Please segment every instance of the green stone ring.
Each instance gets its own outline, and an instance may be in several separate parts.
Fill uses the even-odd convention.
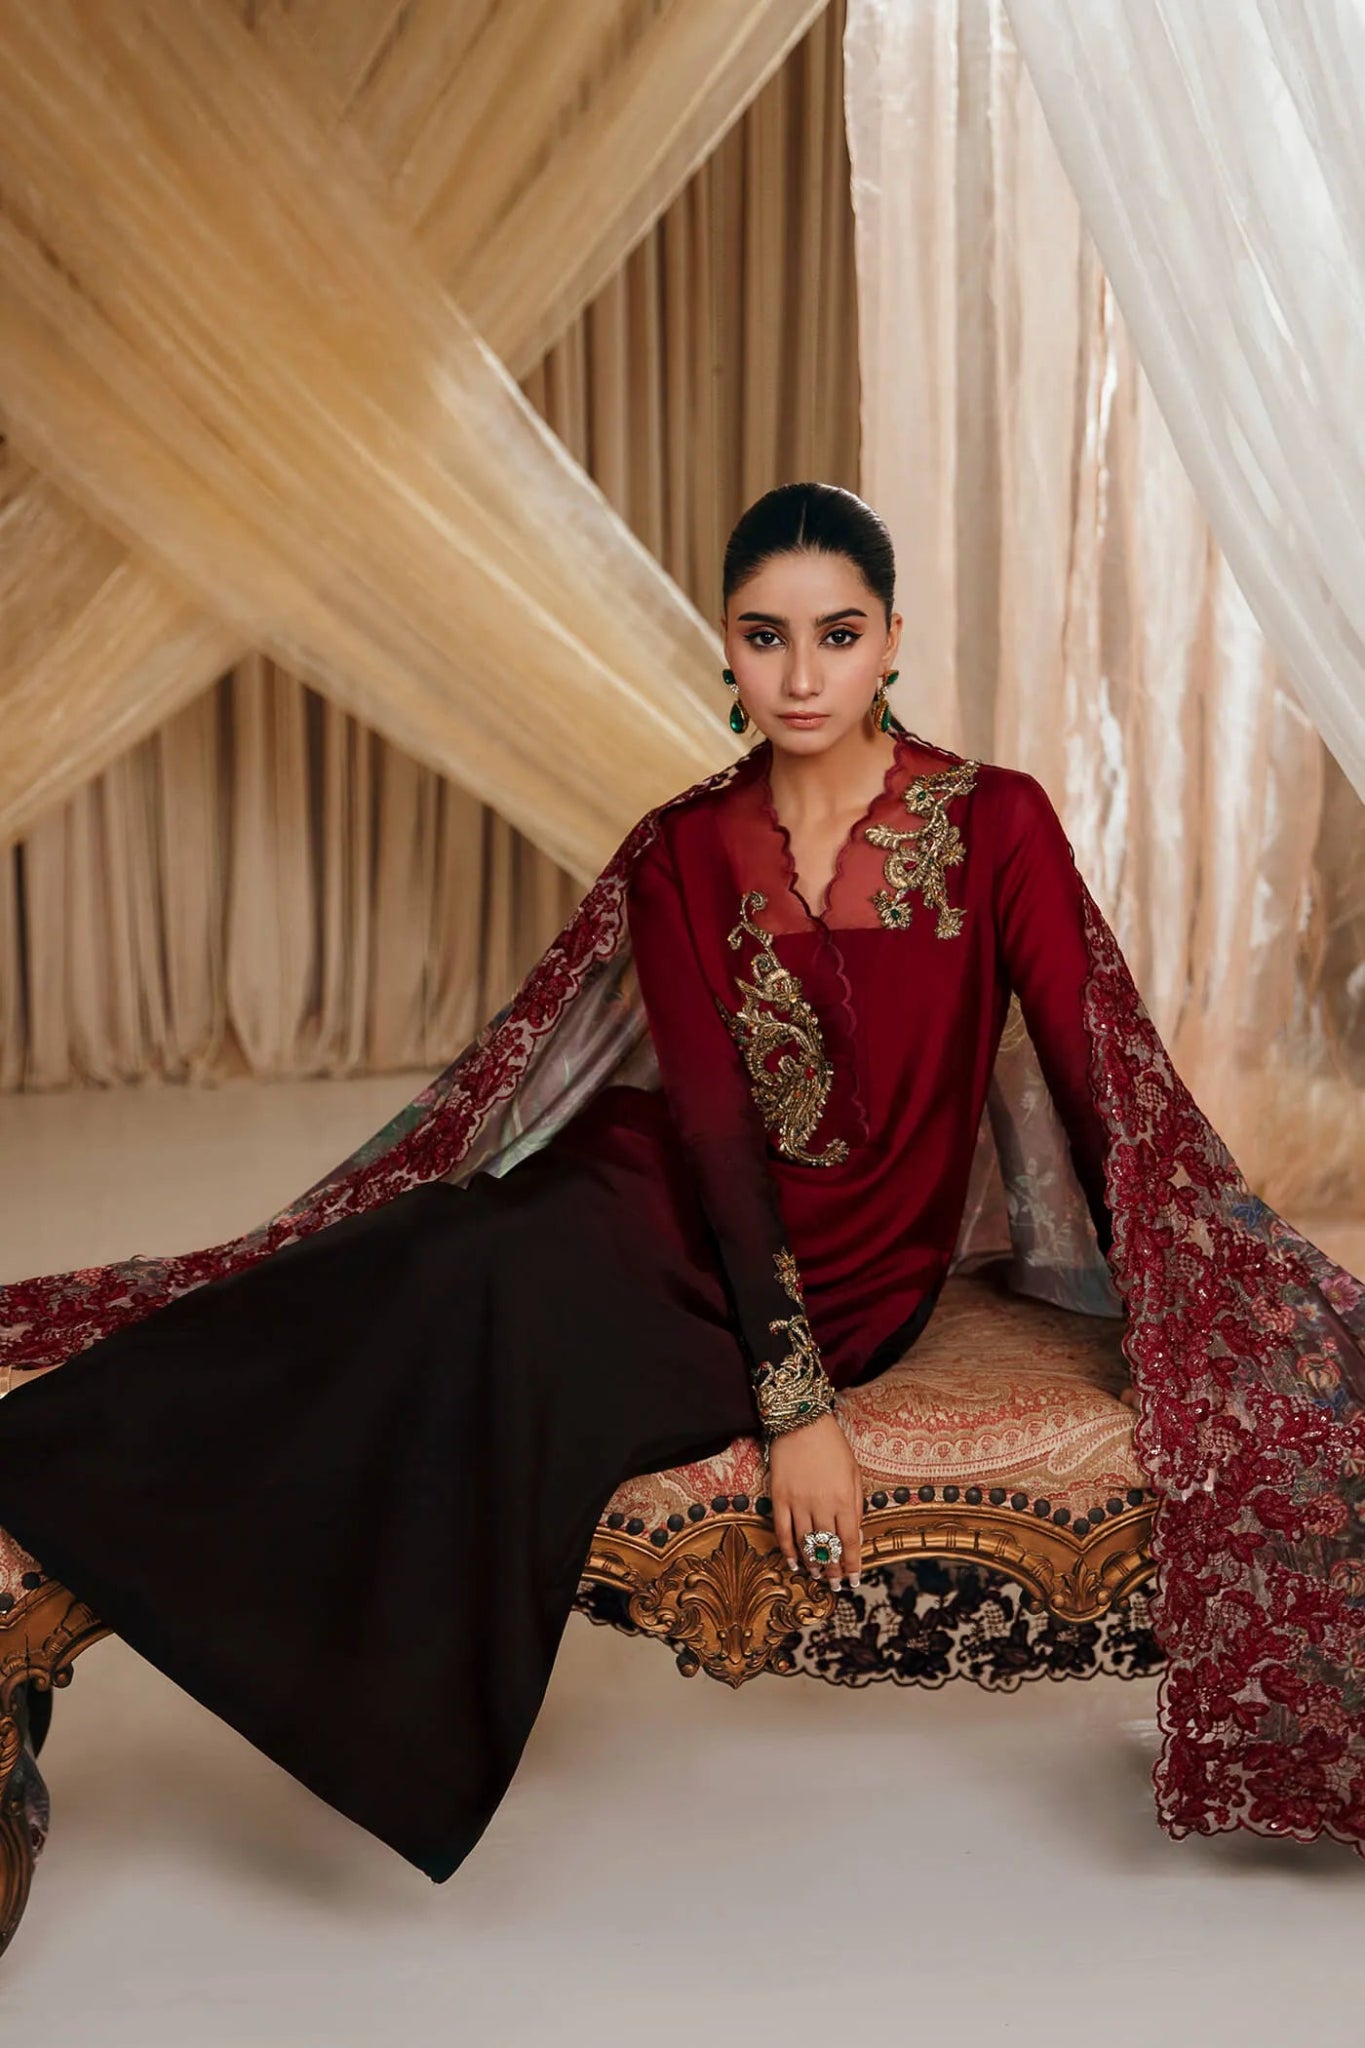
[[[837,1564],[842,1556],[842,1541],[834,1532],[818,1530],[809,1533],[803,1539],[803,1547],[808,1561],[812,1566],[823,1567],[832,1563]]]

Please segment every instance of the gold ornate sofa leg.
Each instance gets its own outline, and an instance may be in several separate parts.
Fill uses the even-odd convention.
[[[735,1687],[766,1669],[782,1672],[791,1662],[779,1646],[794,1630],[828,1618],[833,1608],[834,1593],[828,1583],[791,1572],[777,1547],[770,1522],[756,1515],[728,1517],[722,1526],[699,1524],[660,1549],[627,1535],[599,1529],[586,1569],[593,1579],[628,1591],[630,1618],[642,1631],[666,1639],[676,1649],[678,1670],[689,1677],[700,1670]]]
[[[28,1899],[34,1863],[34,1853],[19,1787],[15,1782],[15,1771],[22,1749],[22,1732],[17,1717],[11,1714],[0,1715],[0,1955],[5,1950],[18,1924]]]
[[[0,1954],[9,1946],[27,1904],[32,1878],[35,1854],[16,1772],[23,1746],[24,1710],[21,1704],[25,1687],[32,1681],[60,1688],[70,1683],[75,1656],[109,1631],[89,1609],[54,1581],[47,1580],[0,1619]]]

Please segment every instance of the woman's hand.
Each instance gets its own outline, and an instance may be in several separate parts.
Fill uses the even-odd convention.
[[[800,1566],[814,1574],[821,1568],[807,1564],[802,1538],[814,1530],[835,1531],[842,1543],[842,1557],[823,1568],[832,1583],[847,1575],[855,1585],[860,1583],[862,1492],[862,1473],[849,1441],[835,1416],[827,1414],[815,1421],[775,1436],[769,1448],[769,1490],[778,1540],[790,1566]]]

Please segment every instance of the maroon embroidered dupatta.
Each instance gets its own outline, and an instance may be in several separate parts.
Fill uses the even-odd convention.
[[[1153,1624],[1167,1658],[1157,1704],[1165,1745],[1153,1772],[1159,1820],[1172,1836],[1238,1827],[1305,1840],[1324,1832],[1365,1852],[1365,1287],[1250,1192],[1223,1143],[1175,1073],[1104,916],[1077,877],[1089,972],[1081,1005],[1090,1046],[1090,1099],[1109,1136],[1104,1176],[1114,1235],[1106,1264],[1086,1228],[1087,1206],[1067,1149],[1065,1113],[1050,1097],[1036,1049],[1017,1018],[1001,1039],[954,1261],[1012,1248],[1014,1285],[1078,1309],[1125,1315],[1124,1346],[1140,1401],[1133,1447],[1155,1490]],[[0,1373],[44,1370],[198,1285],[242,1269],[301,1237],[434,1179],[504,1172],[548,1139],[607,1083],[658,1078],[650,1022],[633,986],[625,893],[666,812],[726,786],[737,763],[641,819],[504,1010],[389,1123],[281,1212],[234,1240],[176,1257],[140,1257],[0,1287]]]

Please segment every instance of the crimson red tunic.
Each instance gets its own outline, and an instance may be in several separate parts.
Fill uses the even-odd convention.
[[[697,1288],[709,1285],[676,1153],[686,1155],[751,1356],[770,1355],[769,1319],[791,1311],[772,1275],[775,1251],[793,1252],[825,1371],[836,1386],[874,1374],[902,1353],[931,1313],[961,1226],[978,1125],[1012,991],[1016,993],[1065,1128],[1103,1250],[1111,1243],[1103,1171],[1106,1137],[1087,1079],[1082,994],[1087,968],[1079,879],[1070,845],[1046,792],[1033,777],[898,734],[884,786],[847,836],[819,914],[801,895],[769,785],[770,743],[759,744],[726,786],[663,814],[658,840],[636,861],[627,902],[632,946],[665,1092],[663,1102],[637,1089],[610,1088],[556,1142],[628,1160],[661,1233],[684,1234]],[[814,1020],[784,1042],[798,1062],[797,1088],[823,1056],[829,1072],[827,1099],[800,1143],[763,1116],[732,1024],[766,948],[769,967],[787,971]],[[749,1017],[773,1022],[767,1070],[778,1065],[792,1008],[751,998]]]

